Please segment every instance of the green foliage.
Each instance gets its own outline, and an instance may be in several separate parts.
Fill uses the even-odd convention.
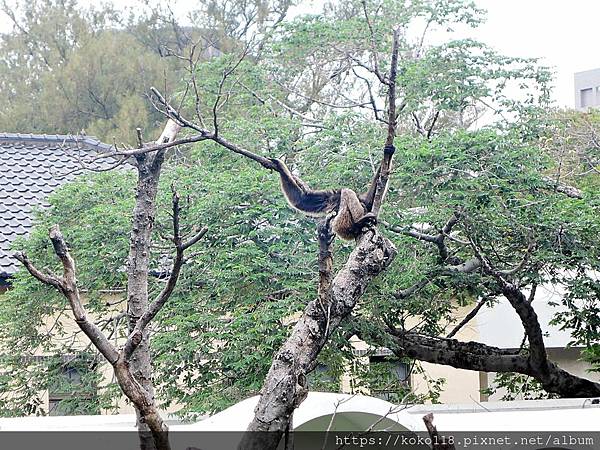
[[[181,399],[189,402],[185,411],[216,411],[260,389],[273,351],[283,342],[290,326],[284,319],[300,309],[311,298],[317,272],[313,249],[315,240],[311,228],[288,208],[280,196],[277,181],[272,177],[221,149],[205,146],[192,155],[194,159],[201,151],[203,163],[177,166],[165,174],[165,184],[172,179],[183,198],[190,198],[183,223],[209,225],[209,233],[186,268],[175,295],[161,313],[161,327],[171,331],[158,335],[153,341],[157,354],[155,361],[160,368],[159,383],[165,390],[165,399]],[[222,387],[210,389],[198,389],[198,385]],[[158,221],[166,227],[169,219],[165,217]]]
[[[71,357],[66,361],[57,357],[50,357],[45,361],[47,369],[47,387],[50,399],[57,401],[55,408],[62,414],[78,415],[100,414],[100,405],[96,393],[96,389],[100,380],[99,373],[95,370],[97,365],[89,355],[82,354]]]
[[[0,91],[5,101],[0,112],[0,129],[11,132],[65,134],[87,133],[109,142],[135,144],[135,127],[141,127],[145,132],[154,134],[161,117],[144,98],[151,85],[166,86],[179,78],[174,67],[165,59],[146,48],[125,30],[115,28],[119,15],[109,6],[87,10],[80,9],[74,1],[39,0],[20,4],[16,7],[4,3],[2,8],[16,23],[14,31],[3,35],[1,42],[0,73],[3,79]]]
[[[499,398],[503,401],[522,400],[538,400],[558,398],[557,394],[551,394],[545,391],[537,380],[526,375],[509,373],[496,374],[494,381],[494,387],[482,390],[484,394],[491,395],[500,393],[503,395]]]
[[[392,357],[384,357],[376,359],[371,357],[369,363],[361,365],[358,371],[356,378],[358,386],[363,385],[369,389],[371,395],[398,404],[402,403],[410,394],[410,373],[409,368],[411,361],[400,361],[396,358]]]
[[[129,216],[133,205],[133,181],[131,174],[115,172],[97,175],[94,179],[81,178],[51,196],[49,203],[53,206],[38,213],[38,225],[25,241],[16,245],[35,258],[36,263],[57,273],[61,271],[46,234],[51,224],[58,223],[66,232],[75,260],[83,266],[78,272],[78,282],[86,297],[88,310],[97,317],[109,316],[125,306],[123,294],[108,299],[103,290],[123,292],[125,280],[124,267],[126,262],[130,224]],[[47,388],[52,379],[57,377],[58,368],[48,369],[46,364],[23,364],[19,358],[30,359],[39,354],[58,355],[71,355],[79,353],[82,347],[89,344],[81,336],[73,340],[74,330],[70,310],[63,297],[55,291],[35,282],[25,271],[19,271],[12,281],[12,289],[5,295],[0,316],[1,358],[9,368],[3,375],[2,392],[7,396],[3,409],[17,415],[24,410],[27,414],[43,413],[40,396]],[[97,382],[97,360],[76,358],[80,368],[88,365],[90,381]],[[114,392],[100,389],[95,399],[98,408],[109,406]],[[81,407],[79,395],[61,405],[68,411],[77,412]],[[113,323],[109,320],[101,326],[105,330]],[[15,348],[20,349],[19,354],[14,353]]]

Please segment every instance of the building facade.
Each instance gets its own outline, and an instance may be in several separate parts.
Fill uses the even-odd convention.
[[[574,73],[574,92],[575,108],[580,111],[586,111],[590,108],[595,108],[600,107],[600,68]]]

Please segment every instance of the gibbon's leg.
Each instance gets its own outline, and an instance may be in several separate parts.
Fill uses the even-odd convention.
[[[370,211],[372,207],[378,183],[381,170],[381,165],[377,170],[372,179],[367,192],[360,195],[359,198],[364,205],[366,211]]]
[[[366,213],[363,205],[354,191],[343,187],[340,192],[340,202],[337,214],[332,221],[332,228],[335,233],[343,239],[347,240],[351,240],[357,237],[363,227],[375,220],[374,214]]]
[[[336,216],[336,211],[332,211],[327,214],[325,219],[326,223],[326,226],[328,230],[333,230],[333,228],[332,224]],[[334,233],[329,233],[329,239],[327,243],[327,246],[331,245],[335,238],[336,234]]]
[[[366,211],[371,211],[372,209],[375,196],[377,189],[382,168],[385,168],[389,172],[391,169],[391,164],[393,155],[395,152],[395,147],[392,145],[386,145],[384,148],[384,157],[371,182],[369,188],[367,192],[360,195],[360,199],[365,206]],[[387,182],[385,188],[382,198],[384,197],[387,190]]]

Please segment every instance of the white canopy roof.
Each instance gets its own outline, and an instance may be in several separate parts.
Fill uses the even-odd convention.
[[[425,430],[422,417],[429,412],[434,413],[434,422],[439,430],[482,430],[493,431],[548,430],[557,429],[578,431],[596,430],[600,421],[600,404],[592,404],[591,399],[572,399],[478,403],[466,404],[416,405],[408,406],[396,405],[380,399],[367,396],[334,393],[310,392],[307,398],[294,413],[294,429],[301,430],[319,429],[314,423],[325,424],[326,430],[332,415],[350,418],[334,428],[340,429],[347,425],[353,426],[348,431],[362,431],[374,423],[371,419],[384,417],[390,420],[380,423],[375,429],[388,429],[390,422],[400,425],[398,430],[421,431]],[[0,418],[0,431],[101,431],[129,431],[135,428],[135,415],[99,415],[95,416],[62,416]],[[183,424],[177,420],[167,420],[172,431],[244,431],[252,418],[259,396],[254,396],[238,403],[210,417],[192,424]]]
[[[422,417],[431,411],[434,415],[434,423],[440,432],[481,431],[597,431],[600,423],[600,405],[584,399],[474,403],[466,405],[425,405],[403,406],[395,405],[380,399],[362,395],[311,392],[294,414],[294,429],[300,431],[364,431],[370,428],[376,431],[426,431]],[[99,416],[0,418],[0,440],[2,431],[135,431],[135,415]],[[193,432],[218,431],[227,431],[226,436],[233,442],[228,442],[227,447],[235,448],[235,440],[241,439],[241,433],[231,433],[237,431],[244,431],[251,420],[259,397],[255,396],[245,400],[211,417],[192,424],[170,423],[171,441],[175,448],[193,447],[199,437]],[[222,440],[216,439],[214,445],[203,438],[202,450],[224,449]],[[136,433],[127,433],[126,438],[134,445],[137,441]]]

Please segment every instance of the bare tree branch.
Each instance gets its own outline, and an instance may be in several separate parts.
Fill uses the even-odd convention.
[[[495,297],[495,295],[485,295],[478,301],[476,305],[447,335],[446,338],[452,338],[467,324],[476,316],[481,309],[491,298]]]
[[[369,16],[367,9],[366,1],[362,0],[361,4],[362,4],[364,16],[368,27],[370,36],[371,54],[373,62],[373,69],[375,74],[382,83],[386,82],[384,77],[379,70],[378,56],[375,33],[371,22]]]
[[[184,126],[192,128],[202,133],[198,136],[188,138],[188,142],[196,142],[204,140],[212,140],[234,152],[249,158],[257,162],[267,169],[274,170],[273,162],[268,158],[263,157],[236,145],[221,137],[201,128],[187,120],[167,102],[167,100],[153,87],[152,91],[159,101],[166,109],[169,116],[175,121]],[[163,144],[160,146],[148,146],[145,151],[152,151],[159,147],[166,148],[167,144]],[[184,141],[178,139],[170,144],[179,145],[174,143]]]
[[[388,229],[396,233],[403,234],[419,240],[435,244],[438,248],[441,263],[455,261],[449,261],[450,255],[445,240],[450,237],[450,233],[460,220],[461,216],[461,212],[455,210],[452,215],[441,229],[438,234],[428,234],[411,227],[406,228],[392,225],[386,222],[382,222]]]
[[[546,390],[567,397],[595,397],[600,396],[600,384],[571,374],[562,369],[552,362],[547,360],[547,372],[540,371],[539,366],[533,363],[530,355],[520,353],[518,349],[503,349],[476,342],[463,342],[453,339],[429,336],[409,331],[398,330],[392,327],[385,330],[373,330],[372,327],[361,326],[360,321],[365,320],[354,317],[351,323],[352,333],[369,344],[377,347],[386,346],[399,358],[407,357],[431,363],[451,366],[460,369],[487,372],[507,373],[514,372],[530,376],[540,381]],[[383,335],[387,336],[384,341]]]
[[[304,114],[296,109],[292,108],[282,101],[270,95],[269,94],[269,98],[273,101],[278,104],[291,114],[299,117],[309,123],[303,124],[303,125],[311,127],[321,128],[325,128],[320,120],[311,117]],[[266,104],[266,100],[261,97],[257,92],[251,89],[243,83],[239,82],[240,86],[241,86],[246,90],[262,104]]]
[[[555,190],[555,191],[563,194],[570,198],[581,199],[583,198],[583,194],[581,190],[573,186],[568,185],[561,182],[553,179],[549,177],[543,177],[543,180],[548,183],[549,187]]]
[[[170,297],[176,285],[182,267],[184,263],[184,251],[199,241],[208,231],[207,227],[202,228],[191,240],[185,243],[182,240],[180,229],[180,217],[181,209],[179,204],[180,198],[172,184],[172,193],[173,241],[175,245],[176,253],[172,268],[166,284],[162,290],[137,322],[134,329],[130,334],[124,346],[123,353],[125,359],[128,360],[140,343],[143,335],[143,331],[161,309]]]
[[[69,302],[75,321],[79,327],[86,335],[102,355],[112,364],[116,363],[118,356],[118,351],[98,327],[96,324],[88,319],[86,311],[81,301],[76,279],[75,263],[69,252],[67,245],[60,231],[58,225],[54,225],[49,232],[49,236],[53,246],[55,254],[60,260],[63,266],[63,274],[60,278],[53,274],[45,274],[38,270],[28,259],[23,253],[16,257],[36,279],[59,290]]]
[[[500,271],[495,269],[474,240],[470,237],[472,246],[474,251],[481,262],[483,270],[487,273],[494,276],[502,293],[507,299],[519,317],[527,335],[530,345],[529,351],[531,364],[535,367],[536,372],[545,377],[549,373],[548,364],[548,360],[541,327],[536,313],[533,307],[518,287],[505,279],[505,275]]]
[[[45,284],[49,285],[57,289],[62,293],[64,288],[62,282],[57,275],[51,272],[49,273],[44,273],[35,267],[30,261],[25,253],[20,253],[15,255],[15,258],[24,265],[24,266],[33,277],[37,279],[41,282]]]

